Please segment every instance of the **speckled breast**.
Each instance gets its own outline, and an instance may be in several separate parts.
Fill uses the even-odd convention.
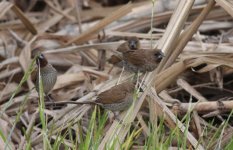
[[[102,104],[101,106],[106,109],[113,111],[121,111],[125,110],[130,107],[133,101],[133,96],[128,97],[127,99],[120,103],[106,104]]]
[[[54,69],[52,65],[47,65],[47,66],[43,68],[42,67],[40,71],[41,73],[41,77],[43,85],[44,93],[47,94],[51,91],[55,84],[57,79],[57,72],[55,68]],[[39,91],[39,75],[37,75],[36,88],[37,91]]]

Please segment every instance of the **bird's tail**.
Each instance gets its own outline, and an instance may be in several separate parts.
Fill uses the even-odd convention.
[[[59,105],[72,104],[86,104],[95,105],[97,104],[93,101],[82,102],[72,101],[60,101],[58,102],[45,102],[45,105]]]

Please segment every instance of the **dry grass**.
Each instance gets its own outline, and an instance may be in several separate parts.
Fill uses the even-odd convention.
[[[59,2],[55,0],[45,2],[31,1],[27,5],[20,1],[16,5],[7,1],[0,2],[0,68],[0,149],[119,149],[175,149],[179,147],[185,149],[232,149],[232,130],[231,111],[233,107],[233,70],[232,19],[233,9],[231,0],[210,0],[202,5],[196,5],[197,0],[181,1],[174,7],[157,0],[154,4],[155,10],[151,16],[152,2],[137,1],[133,3],[112,7],[103,7],[94,1],[90,1],[91,10],[83,10],[79,7],[75,7],[76,3],[72,0]],[[72,104],[50,107],[44,107],[43,98],[39,98],[30,76],[35,66],[31,56],[31,49],[37,46],[47,47],[44,53],[50,62],[59,72],[58,80],[52,92],[52,96],[55,101],[78,101],[82,102],[95,100],[96,94],[110,88],[116,84],[132,78],[132,74],[124,71],[120,78],[121,69],[108,64],[104,60],[114,53],[117,48],[127,36],[136,36],[140,38],[141,46],[146,49],[159,48],[165,53],[165,57],[156,70],[141,76],[144,92],[137,95],[134,104],[128,110],[119,114],[123,122],[121,125],[117,120],[112,121],[104,109],[88,105],[76,105]],[[21,11],[18,7],[23,7]],[[35,8],[40,10],[35,12]]]

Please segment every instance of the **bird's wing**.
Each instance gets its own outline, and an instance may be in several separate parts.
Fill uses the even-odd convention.
[[[108,104],[113,103],[121,103],[123,101],[127,94],[127,90],[121,89],[120,91],[118,87],[118,89],[113,88],[111,89],[106,91],[99,94],[96,101],[98,103]]]
[[[124,52],[128,50],[127,43],[128,42],[125,42],[121,44],[117,49],[118,52]]]
[[[116,64],[120,62],[121,61],[123,60],[115,55],[112,55],[107,61],[112,64]]]
[[[130,51],[127,55],[127,52],[124,56],[126,57],[124,57],[126,61],[131,63],[131,64],[139,66],[144,65],[145,65],[146,57],[147,57],[144,50],[139,50],[135,51]]]

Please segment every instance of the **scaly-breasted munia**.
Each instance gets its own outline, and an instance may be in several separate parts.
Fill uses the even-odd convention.
[[[39,72],[40,70],[41,79],[43,87],[43,89],[44,93],[47,97],[49,93],[53,88],[57,80],[57,72],[55,68],[50,64],[42,53],[38,51],[36,53],[34,50],[34,53],[39,54],[36,56],[35,54],[33,55],[37,57],[36,59],[36,63],[38,67],[36,71],[36,76],[35,87],[37,92],[39,93]]]
[[[134,37],[128,37],[124,43],[120,45],[117,49],[117,51],[122,53],[127,51],[128,50],[136,50],[140,48],[140,42],[138,38],[133,36]],[[108,60],[108,62],[118,67],[122,67],[123,66],[123,62],[121,57],[116,55],[112,55]]]
[[[106,109],[110,110],[114,112],[115,111],[122,111],[126,109],[132,104],[133,100],[133,95],[135,87],[135,84],[132,82],[126,82],[115,86],[110,89],[103,92],[98,95],[96,100],[97,101],[93,102],[101,106]]]
[[[137,73],[137,72],[141,72],[145,73],[146,72],[150,72],[154,70],[158,65],[160,61],[161,61],[164,56],[163,52],[159,50],[150,50],[140,49],[138,50],[130,50],[123,52],[123,56],[124,64],[126,70],[131,71]]]
[[[78,104],[91,104],[98,105],[113,112],[113,113],[116,111],[121,111],[125,110],[130,107],[133,102],[133,96],[135,87],[135,83],[130,81],[128,81],[115,86],[99,94],[98,95],[95,101],[82,102],[70,101],[57,102],[56,104]],[[45,104],[51,104],[49,102]]]

